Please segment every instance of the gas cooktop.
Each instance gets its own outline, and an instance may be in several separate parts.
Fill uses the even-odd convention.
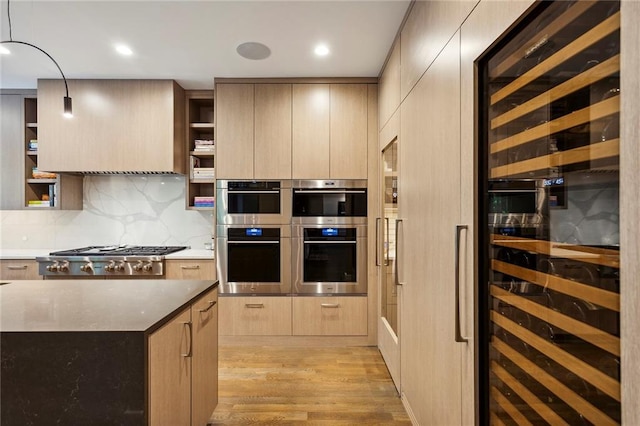
[[[90,246],[76,249],[72,249],[53,252],[50,253],[50,256],[162,256],[189,248],[185,246],[132,246],[124,245],[122,246]]]

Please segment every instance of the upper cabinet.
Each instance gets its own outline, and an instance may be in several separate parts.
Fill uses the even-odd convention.
[[[381,130],[400,105],[400,39],[398,38],[395,43],[385,65],[384,69],[380,77],[379,86],[379,125]]]
[[[68,80],[69,94],[73,100],[73,118],[65,118],[62,114],[62,100],[66,93],[63,80],[38,80],[39,167],[44,170],[59,172],[135,172],[184,173],[186,164],[185,151],[185,101],[184,90],[173,80]]]
[[[302,178],[313,179],[323,179],[329,177],[329,167],[330,159],[329,155],[330,139],[330,86],[325,84],[296,84],[293,89],[293,159],[292,174],[294,179]]]
[[[368,106],[368,86],[364,84],[331,84],[330,143],[330,178],[339,179],[367,179]]]
[[[217,162],[216,177],[226,179],[291,179],[291,84],[244,84],[220,83],[216,85],[217,143]]]

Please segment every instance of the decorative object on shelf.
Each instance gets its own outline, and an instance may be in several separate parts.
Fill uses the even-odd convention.
[[[35,49],[41,52],[47,56],[55,65],[59,71],[64,81],[66,94],[64,98],[64,117],[73,117],[72,108],[72,99],[69,95],[68,87],[66,78],[62,70],[57,62],[51,55],[41,48],[33,44],[26,42],[22,41],[14,40],[12,36],[12,26],[10,10],[10,0],[7,0],[7,9],[9,29],[9,40],[0,41],[0,44],[16,44],[25,45]],[[4,53],[10,53],[8,49],[6,49],[1,52]]]

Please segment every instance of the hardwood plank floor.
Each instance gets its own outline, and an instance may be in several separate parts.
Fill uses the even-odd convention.
[[[279,346],[241,347],[220,346],[219,351],[219,403],[210,421],[211,425],[284,424],[351,425],[371,424],[384,425],[412,425],[406,413],[379,352],[376,347],[283,347]]]

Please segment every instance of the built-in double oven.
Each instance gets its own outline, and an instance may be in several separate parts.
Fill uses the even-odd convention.
[[[297,180],[293,181],[218,181],[217,190],[218,201],[216,244],[218,275],[221,295],[256,295],[367,294],[366,246],[367,200],[366,180]]]
[[[321,294],[367,294],[367,197],[366,180],[297,180],[292,182],[292,265],[293,293],[298,295]]]

